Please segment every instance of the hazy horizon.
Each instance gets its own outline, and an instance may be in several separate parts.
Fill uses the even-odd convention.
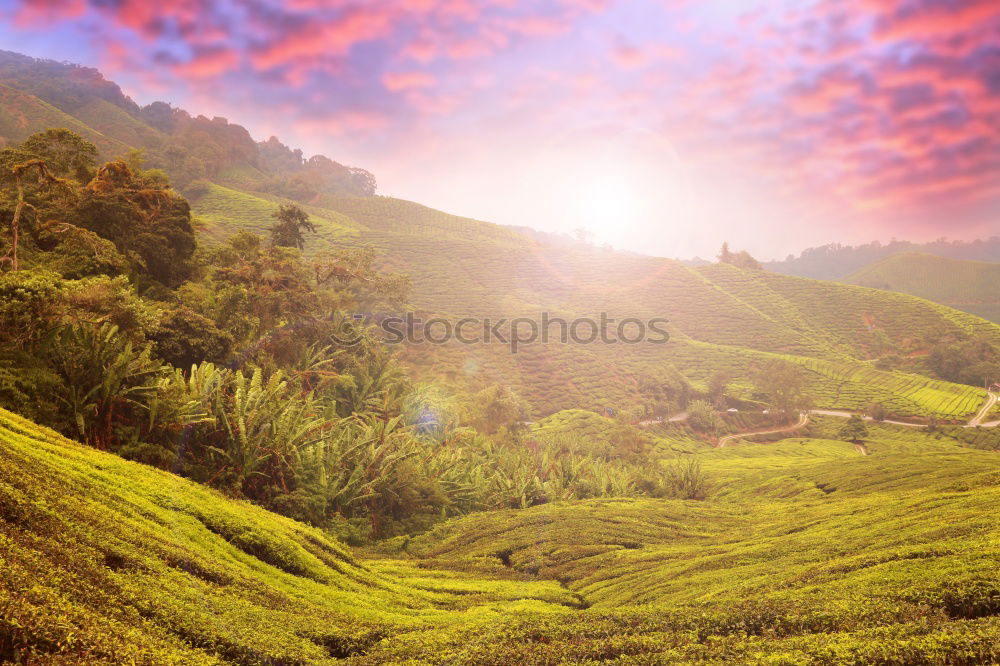
[[[34,57],[71,61],[98,68],[140,104],[162,99],[197,114],[226,116],[262,140],[276,134],[285,144],[375,172],[380,192],[476,219],[564,234],[585,227],[599,244],[666,257],[713,257],[722,239],[767,261],[831,242],[855,244],[898,237],[922,243],[943,236],[963,240],[996,235],[1000,205],[1000,104],[995,39],[1000,26],[1000,6],[986,2],[819,2],[723,3],[556,0],[540,3],[394,0],[374,6],[341,2],[256,3],[173,0],[152,4],[128,0],[112,5],[81,0],[8,1],[0,8],[0,44]]]

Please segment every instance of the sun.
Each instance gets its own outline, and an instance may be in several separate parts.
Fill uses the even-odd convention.
[[[627,176],[628,169],[623,166],[617,169],[605,170],[582,179],[572,195],[574,201],[573,212],[581,227],[594,235],[595,241],[613,243],[621,237],[623,231],[640,217],[645,194],[637,189]]]
[[[526,203],[526,218],[535,220],[538,228],[576,235],[581,229],[587,240],[598,245],[608,244],[616,248],[642,252],[649,249],[652,241],[662,242],[683,233],[690,225],[693,197],[688,178],[676,151],[668,140],[655,133],[646,131],[613,131],[603,127],[587,131],[570,131],[552,140],[527,162],[522,173],[524,186],[517,199]]]

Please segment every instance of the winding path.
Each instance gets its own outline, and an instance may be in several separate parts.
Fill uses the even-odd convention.
[[[995,427],[1000,426],[1000,420],[985,422],[983,421],[1000,399],[1000,394],[988,392],[988,397],[978,412],[963,427]],[[857,415],[867,422],[876,421],[872,417],[861,413],[842,410],[814,409],[807,412],[809,414],[847,418]],[[745,435],[764,434],[794,430],[805,425],[804,421],[801,425],[796,425],[774,430],[750,431],[725,436],[720,442]],[[682,422],[688,419],[688,412],[685,411],[663,420],[651,420],[641,421],[636,425],[648,425],[667,422]],[[916,423],[889,419],[885,419],[880,422],[890,424],[914,428],[923,428],[928,424]]]
[[[811,414],[849,418],[856,415],[861,417],[864,421],[876,421],[870,416],[850,411],[828,410],[809,410]],[[880,422],[907,427],[923,428],[926,424],[899,421],[894,420],[886,419]]]
[[[983,419],[987,416],[998,400],[998,394],[989,391],[988,397],[982,408],[969,422],[965,427],[976,427],[982,425],[989,427],[996,426],[999,422],[995,421],[987,424],[983,424]]]
[[[744,437],[756,435],[772,434],[795,431],[804,427],[808,424],[809,417],[809,413],[801,413],[797,423],[773,429],[749,431],[727,435],[719,439],[717,444],[717,448],[725,448],[729,443]]]
[[[729,444],[743,438],[758,435],[772,434],[795,431],[805,427],[809,421],[809,415],[818,415],[848,418],[857,415],[867,422],[876,420],[870,416],[848,411],[816,409],[801,413],[797,423],[772,429],[746,431],[727,435],[720,438],[715,447],[724,448]],[[1000,426],[1000,420],[983,423],[983,419],[987,416],[1000,399],[1000,394],[988,392],[988,397],[979,411],[962,427],[993,427]],[[652,420],[639,422],[638,425],[646,425],[667,422],[681,422],[687,420],[688,412],[684,411],[662,421]],[[925,424],[886,419],[880,422],[906,427],[923,428]],[[855,444],[855,450],[862,455],[868,455],[867,447],[863,444]]]

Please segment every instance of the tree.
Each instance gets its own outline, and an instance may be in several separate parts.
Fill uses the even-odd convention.
[[[372,248],[338,250],[326,253],[310,264],[313,274],[315,288],[335,291],[339,308],[359,312],[369,312],[381,309],[397,309],[404,305],[409,294],[410,284],[409,277],[380,271],[375,267],[376,253]]]
[[[708,396],[711,402],[718,407],[724,406],[725,402],[725,395],[732,377],[731,373],[723,369],[720,369],[713,373],[708,382]]]
[[[304,246],[304,240],[303,231],[316,232],[315,225],[311,222],[308,214],[296,205],[292,204],[282,204],[278,210],[271,215],[278,221],[271,228],[271,242],[273,246],[288,247],[294,247],[301,250]]]
[[[28,202],[26,195],[26,186],[29,182],[29,177],[34,174],[36,181],[39,185],[54,185],[65,186],[65,181],[52,175],[45,161],[40,159],[28,159],[22,162],[10,163],[15,161],[21,155],[16,151],[4,151],[3,158],[0,162],[6,162],[10,164],[0,164],[0,168],[6,167],[5,180],[12,180],[16,191],[16,198],[10,224],[11,244],[9,251],[0,260],[0,264],[9,263],[12,271],[17,271],[19,267],[18,251],[20,242],[22,217],[27,209],[37,213],[36,208]]]
[[[766,396],[770,403],[771,407],[783,413],[788,417],[808,406],[808,398],[806,393],[805,380],[800,370],[790,363],[779,359],[773,359],[764,363],[755,370],[752,376],[752,380],[757,391]]]
[[[885,406],[881,403],[875,402],[868,406],[867,413],[875,422],[882,422],[887,418],[888,414]]]
[[[651,447],[649,440],[639,429],[625,423],[619,423],[610,434],[609,439],[613,453],[616,457],[633,460],[646,455]]]
[[[96,146],[82,137],[67,129],[46,129],[30,136],[20,145],[20,150],[30,154],[43,161],[52,175],[64,178],[73,178],[83,185],[93,177],[98,155]]]
[[[497,384],[486,388],[471,396],[463,406],[463,422],[483,434],[491,436],[509,434],[515,441],[524,429],[524,422],[528,415],[528,406],[517,394],[508,387]]]
[[[732,253],[729,248],[728,242],[724,242],[721,247],[719,255],[717,257],[720,263],[732,263]]]
[[[868,436],[869,432],[864,422],[860,416],[856,414],[851,416],[845,425],[840,428],[838,435],[841,439],[852,442],[856,444]]]
[[[53,397],[61,403],[68,424],[72,424],[82,441],[101,449],[113,448],[120,442],[119,430],[144,421],[143,416],[149,400],[158,390],[158,381],[167,368],[151,356],[151,345],[136,346],[112,324],[106,323],[98,327],[89,324],[68,326],[59,330],[51,344],[45,350],[50,366],[61,381],[61,390]]]
[[[951,341],[942,341],[932,347],[927,357],[927,364],[940,378],[954,382],[980,386],[985,384],[992,378],[1000,376],[1000,354],[990,341],[984,338],[975,338],[959,342]]]
[[[732,252],[729,247],[728,242],[724,242],[717,257],[720,263],[726,263],[740,268],[752,270],[762,270],[762,265],[744,249],[738,252]]]
[[[213,321],[184,306],[180,306],[167,311],[161,319],[157,328],[150,335],[156,355],[173,366],[187,371],[193,364],[205,362],[222,363],[233,345],[233,338],[228,332],[220,330]]]
[[[78,226],[88,229],[113,242],[122,253],[132,259],[135,273],[157,281],[168,287],[176,287],[190,275],[196,242],[188,202],[169,189],[159,177],[151,179],[135,174],[124,161],[113,161],[101,167],[94,178],[82,191],[80,203],[71,212],[70,219]]]
[[[731,263],[739,268],[759,271],[763,269],[762,265],[751,255],[745,250],[741,250],[733,256]]]
[[[722,420],[710,403],[702,400],[695,400],[688,407],[688,422],[692,428],[704,433],[711,434],[717,434],[721,428],[722,424]]]

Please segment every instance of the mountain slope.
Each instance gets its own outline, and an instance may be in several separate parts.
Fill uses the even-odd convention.
[[[573,408],[622,410],[667,398],[680,403],[683,383],[704,392],[712,375],[727,374],[732,397],[752,403],[760,398],[750,380],[755,365],[780,357],[804,367],[811,395],[817,407],[860,409],[880,401],[896,416],[961,420],[976,409],[986,395],[979,389],[929,380],[920,358],[934,341],[984,337],[1000,350],[1000,327],[964,313],[908,295],[719,265],[688,267],[676,261],[612,251],[579,243],[558,242],[390,197],[338,195],[337,178],[360,175],[325,158],[306,160],[274,139],[257,144],[245,129],[220,118],[195,117],[161,102],[140,108],[94,70],[0,52],[0,85],[23,86],[23,92],[0,87],[9,103],[0,107],[0,135],[10,141],[47,126],[64,125],[97,142],[106,157],[144,147],[153,167],[161,164],[184,185],[205,242],[221,243],[241,229],[266,235],[278,206],[294,195],[316,222],[317,234],[306,240],[306,253],[315,257],[339,248],[368,247],[378,250],[382,267],[412,278],[412,306],[424,319],[476,317],[494,322],[524,316],[538,321],[543,313],[574,323],[585,340],[605,312],[610,319],[668,319],[668,344],[525,343],[514,353],[509,343],[410,345],[402,352],[417,379],[444,380],[461,391],[499,382],[515,387],[530,403],[536,416]],[[560,324],[549,330],[558,337]]]
[[[76,132],[96,145],[101,153],[109,158],[115,155],[123,155],[129,150],[129,146],[104,134],[36,97],[28,93],[0,84],[0,144],[14,144],[21,141],[36,132],[55,127],[63,127]]]
[[[981,316],[1000,323],[1000,263],[994,263],[951,259],[924,253],[903,253],[883,259],[853,273],[842,280],[847,283],[901,292],[921,297]]]
[[[729,373],[736,394],[749,399],[753,391],[749,381],[752,366],[774,356],[787,357],[806,368],[817,406],[862,409],[873,402],[884,402],[897,416],[960,419],[975,410],[985,397],[983,390],[939,382],[933,385],[945,393],[916,393],[929,380],[908,364],[897,377],[872,367],[872,361],[891,350],[917,354],[931,340],[985,336],[1000,347],[1000,326],[915,297],[885,291],[718,265],[690,268],[672,260],[628,254],[589,246],[549,246],[495,225],[441,213],[410,202],[383,197],[326,197],[307,209],[318,220],[319,236],[307,242],[306,253],[317,254],[333,245],[377,248],[385,268],[408,275],[413,283],[412,303],[427,321],[432,315],[496,320],[529,317],[538,322],[543,312],[570,322],[580,318],[597,321],[604,312],[613,320],[666,318],[672,338],[668,344],[524,344],[513,354],[508,343],[421,345],[408,347],[404,353],[419,378],[440,378],[471,388],[496,381],[516,387],[541,414],[579,407],[594,409],[634,405],[643,402],[642,388],[680,375],[702,388],[717,370]],[[216,188],[192,199],[193,210],[205,223],[204,234],[218,243],[241,228],[263,233],[277,198]]]

